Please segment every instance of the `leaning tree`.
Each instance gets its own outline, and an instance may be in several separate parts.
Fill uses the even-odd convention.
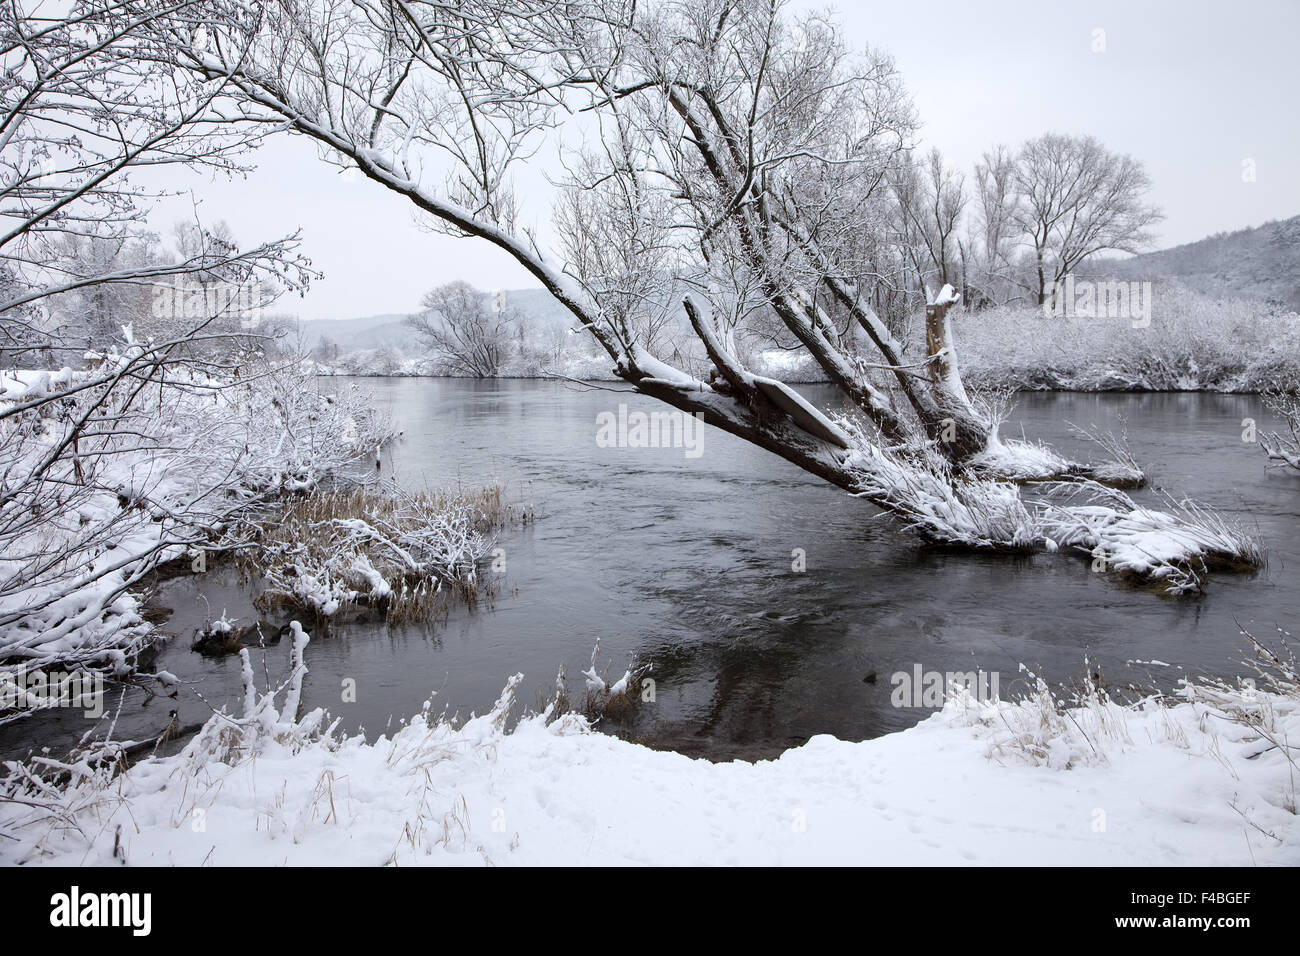
[[[947,321],[955,296],[948,287],[929,290],[923,349],[914,355],[871,306],[880,279],[870,250],[896,226],[893,187],[914,143],[915,116],[893,62],[880,52],[851,53],[831,21],[787,16],[783,0],[396,0],[210,0],[178,10],[159,32],[159,49],[176,68],[224,86],[232,113],[260,126],[277,125],[315,141],[324,157],[406,198],[443,230],[493,243],[528,269],[607,353],[619,378],[637,391],[704,419],[902,517],[936,540],[973,547],[1017,549],[1069,546],[1104,552],[1119,568],[1194,582],[1187,562],[1238,559],[1249,550],[1237,536],[1188,516],[1143,510],[1120,493],[1089,509],[1023,499],[1014,481],[1069,481],[1104,495],[1098,481],[1135,482],[1141,475],[1128,465],[1081,466],[1037,445],[999,441],[996,419],[963,386]],[[842,409],[819,409],[789,385],[745,368],[734,342],[758,316],[777,323],[843,397]],[[551,141],[568,147],[550,229],[525,229],[515,173]],[[683,312],[696,348],[671,365],[649,347],[667,308]]]

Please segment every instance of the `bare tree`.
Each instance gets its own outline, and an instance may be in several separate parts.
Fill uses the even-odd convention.
[[[894,184],[905,243],[922,288],[938,289],[944,284],[959,284],[958,226],[966,206],[965,180],[962,175],[946,166],[939,151],[933,148],[921,162],[915,162],[909,157],[901,163]]]
[[[521,326],[504,302],[489,302],[487,296],[464,281],[455,281],[427,291],[422,298],[423,311],[406,319],[425,345],[441,353],[453,369],[478,378],[490,378],[498,375],[514,344],[516,327]]]
[[[976,250],[977,262],[973,270],[975,274],[970,283],[976,292],[968,297],[968,305],[1003,304],[1008,301],[1014,284],[1012,262],[1017,228],[1015,220],[1017,197],[1015,192],[1016,166],[1014,157],[1006,146],[1000,145],[983,154],[975,169],[974,214],[972,250]]]
[[[1094,138],[1049,133],[1023,144],[1016,160],[1016,184],[1019,200],[1013,215],[1033,252],[1035,289],[1039,305],[1046,301],[1049,285],[1060,281],[1088,258],[1104,250],[1137,252],[1153,238],[1149,228],[1163,218],[1158,209],[1143,202],[1151,183],[1141,163],[1129,156],[1111,152]]]

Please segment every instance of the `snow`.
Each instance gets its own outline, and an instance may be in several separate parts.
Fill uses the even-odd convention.
[[[639,345],[632,345],[631,358],[635,366],[647,380],[667,385],[677,389],[696,392],[703,391],[712,391],[708,385],[677,369],[657,359]]]
[[[1069,472],[1073,465],[1066,459],[1046,446],[1039,443],[1011,440],[1003,442],[994,431],[984,451],[971,459],[971,466],[990,475],[994,475],[1013,481],[1040,480],[1057,477]]]
[[[952,305],[958,303],[961,297],[950,284],[945,284],[940,291],[931,304],[940,306],[945,305]]]
[[[847,433],[795,390],[781,381],[752,374],[752,381],[771,401],[793,418],[800,427],[819,438],[843,448],[850,447],[850,439]]]
[[[357,554],[348,569],[351,574],[364,581],[368,589],[367,593],[369,598],[373,600],[382,600],[391,596],[393,592],[391,586],[379,571],[375,569],[369,557],[364,554]]]
[[[514,676],[492,712],[456,727],[423,714],[375,743],[318,732],[328,718],[316,710],[294,725],[263,697],[241,726],[218,714],[180,755],[139,763],[109,784],[81,778],[64,796],[61,811],[81,824],[79,832],[26,805],[0,803],[0,863],[111,864],[118,823],[128,865],[187,865],[885,864],[892,865],[1294,865],[1300,862],[1300,819],[1288,809],[1296,795],[1287,757],[1211,694],[1193,693],[1171,707],[1149,702],[1131,709],[1097,698],[1066,713],[1038,699],[982,705],[960,697],[910,730],[856,744],[821,735],[771,761],[715,763],[650,749],[593,731],[580,715],[524,717],[509,734],[504,728],[521,675]],[[1300,733],[1300,701],[1261,691],[1254,706],[1277,740]]]
[[[296,573],[291,585],[292,595],[295,601],[302,606],[312,608],[319,616],[328,618],[335,614],[345,605],[353,601],[359,596],[358,592],[347,587],[345,582],[331,577],[327,568],[319,576],[311,573],[302,565],[293,565]]]
[[[47,371],[35,372],[10,372],[0,377],[0,400],[19,402],[42,398],[50,394],[52,390],[51,374]]]
[[[633,677],[631,670],[627,670],[622,677],[609,687],[609,695],[616,697],[621,695],[625,695],[628,691]]]

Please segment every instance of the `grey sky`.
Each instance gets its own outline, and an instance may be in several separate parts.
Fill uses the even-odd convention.
[[[1207,0],[1093,0],[1059,5],[1033,0],[897,2],[842,4],[838,11],[851,44],[880,46],[895,56],[924,123],[922,138],[967,172],[985,148],[1002,141],[1011,145],[1047,130],[1095,135],[1110,147],[1144,160],[1154,182],[1153,199],[1167,213],[1157,245],[1162,247],[1300,212],[1300,110],[1296,109],[1300,0],[1255,0],[1249,3],[1212,3]],[[485,243],[430,234],[416,227],[409,204],[366,181],[344,182],[337,170],[317,160],[313,145],[284,139],[261,151],[257,173],[234,183],[193,177],[189,182],[205,219],[226,219],[246,245],[300,227],[305,251],[325,274],[304,299],[282,300],[280,309],[309,318],[339,318],[413,310],[425,288],[461,277],[485,289],[536,285],[520,267]],[[188,202],[162,208],[153,223],[159,228],[189,212]],[[1247,158],[1255,163],[1256,182],[1243,182],[1242,164]],[[1097,29],[1104,30],[1105,52],[1093,52]]]

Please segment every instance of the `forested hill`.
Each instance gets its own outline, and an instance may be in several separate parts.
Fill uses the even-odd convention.
[[[1262,299],[1291,309],[1300,310],[1300,215],[1270,222],[1257,227],[1216,234],[1198,241],[1105,264],[1106,271],[1124,279],[1177,279],[1198,290],[1215,295]]]

